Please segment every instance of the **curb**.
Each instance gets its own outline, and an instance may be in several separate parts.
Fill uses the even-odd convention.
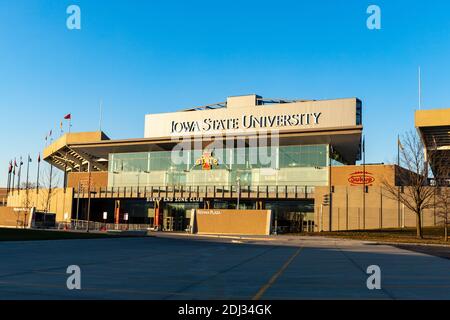
[[[176,234],[166,234],[170,237],[171,236],[178,236],[191,237],[193,238],[198,237],[207,238],[224,239],[241,240],[262,241],[277,241],[277,239],[271,238],[262,238],[247,236],[243,236],[223,235],[203,234],[196,234],[178,233]],[[153,235],[157,237],[160,235],[156,234],[154,234]],[[152,234],[151,232],[150,235],[152,235]]]

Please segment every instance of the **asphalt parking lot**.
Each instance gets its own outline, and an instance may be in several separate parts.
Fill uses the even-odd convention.
[[[46,241],[14,242],[0,242],[0,299],[450,299],[450,260],[385,245],[374,245],[358,241],[326,239],[322,237],[285,239],[273,241],[218,239],[177,237],[164,235],[160,237],[112,239]],[[79,265],[81,272],[81,290],[69,290],[65,284],[69,276],[66,272],[68,265]],[[378,265],[381,271],[381,290],[369,290],[366,283],[369,276],[366,272],[369,265]]]

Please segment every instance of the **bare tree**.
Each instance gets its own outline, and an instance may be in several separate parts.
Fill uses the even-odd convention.
[[[436,198],[436,207],[437,213],[440,218],[442,218],[444,227],[444,237],[445,241],[448,241],[448,226],[449,222],[450,202],[450,187],[446,186],[439,186],[437,187]]]
[[[397,200],[414,213],[416,217],[416,234],[419,239],[423,239],[422,222],[422,217],[424,210],[434,206],[434,188],[429,186],[428,180],[429,174],[429,169],[424,152],[424,147],[418,135],[414,130],[406,133],[399,143],[400,157],[400,168],[394,184],[386,180],[383,181],[383,185],[386,191],[386,196],[394,200]]]
[[[26,182],[22,182],[24,183],[21,183],[21,189],[26,190],[28,186],[28,189],[35,189],[36,187],[36,183],[34,182],[28,182],[28,185]]]
[[[40,195],[39,199],[41,200],[40,209],[47,213],[49,212],[50,208],[51,201],[54,195],[54,191],[58,186],[60,182],[60,176],[55,168],[44,168],[42,176],[42,182],[39,183],[39,191]]]
[[[450,188],[449,184],[450,170],[448,159],[445,155],[440,155],[436,153],[431,160],[433,162],[434,168],[435,173],[434,174],[436,190],[436,208],[437,214],[442,220],[444,227],[444,237],[445,241],[448,241],[448,226],[449,222],[450,202]]]
[[[30,193],[32,188],[33,190],[36,186],[36,184],[34,183],[28,182],[28,184],[25,182],[24,181],[21,185],[21,189],[25,191],[25,197],[22,197],[22,202],[21,206],[24,208],[30,209],[33,205],[33,204],[36,205],[30,199]]]

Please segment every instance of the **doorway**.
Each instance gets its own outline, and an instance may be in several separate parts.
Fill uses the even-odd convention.
[[[186,230],[190,224],[191,214],[191,209],[197,209],[201,208],[201,203],[196,203],[186,202],[180,203],[173,202],[169,203],[164,203],[163,212],[163,231],[176,232],[180,232]]]

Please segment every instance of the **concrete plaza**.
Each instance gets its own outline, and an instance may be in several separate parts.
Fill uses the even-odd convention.
[[[260,239],[235,240],[228,238],[216,239],[168,235],[159,235],[155,237],[82,240],[12,242],[0,242],[0,299],[256,299],[450,299],[450,260],[384,245],[347,240],[338,240],[319,237],[280,237],[275,240]],[[81,290],[68,290],[66,286],[68,265],[78,265],[81,269]],[[378,265],[381,269],[381,290],[368,290],[366,283],[368,276],[366,270],[369,265]]]

